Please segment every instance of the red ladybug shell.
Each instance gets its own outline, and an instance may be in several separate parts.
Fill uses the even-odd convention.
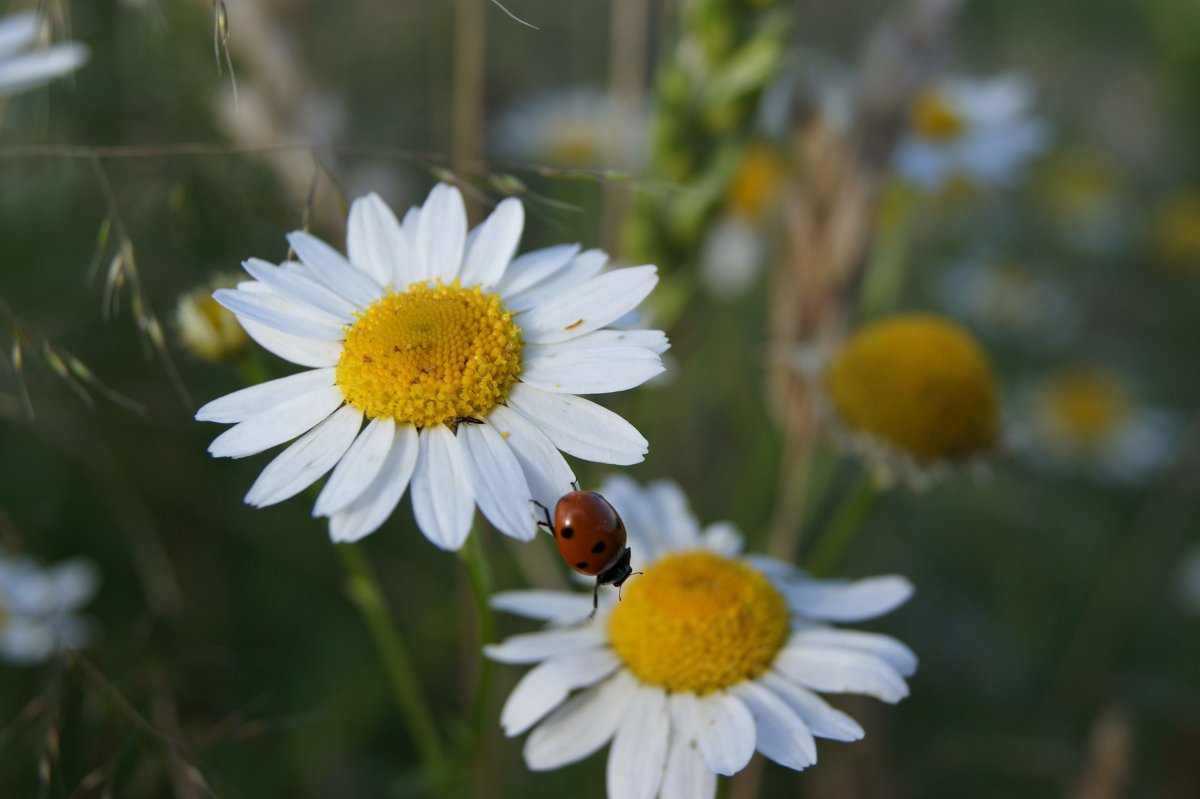
[[[625,527],[619,515],[609,502],[599,493],[579,490],[571,492],[560,498],[555,507],[553,532],[558,549],[565,561],[577,572],[591,576],[598,576],[621,555],[626,546],[627,536]]]

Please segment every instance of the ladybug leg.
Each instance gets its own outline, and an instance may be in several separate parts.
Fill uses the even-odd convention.
[[[595,618],[598,608],[598,591],[600,583],[598,578],[593,591],[593,609],[591,613],[588,617],[588,622]]]
[[[575,491],[579,491],[580,487],[578,481],[571,481],[571,483],[570,484]]]
[[[538,521],[537,526],[545,529],[549,532],[554,533],[549,510],[546,506],[534,499],[531,499],[530,502],[539,508],[542,512],[544,516],[544,521]]]

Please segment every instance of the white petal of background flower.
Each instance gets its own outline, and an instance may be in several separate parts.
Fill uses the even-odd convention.
[[[848,622],[861,621],[885,614],[907,601],[912,595],[912,584],[903,577],[893,575],[869,578],[853,582],[804,580],[783,586],[784,593],[793,611],[807,618]]]
[[[796,684],[778,672],[770,671],[762,678],[763,684],[789,705],[807,725],[814,736],[841,741],[857,741],[864,737],[864,730],[855,720],[843,712],[834,708],[816,694]]]
[[[548,658],[603,646],[606,640],[604,631],[596,625],[511,636],[499,644],[486,645],[484,649],[486,655],[496,661],[511,664],[524,664],[540,662]],[[591,610],[589,602],[588,613]]]
[[[815,741],[806,724],[784,701],[771,692],[752,681],[746,681],[734,687],[732,691],[745,705],[754,719],[756,730],[756,749],[771,760],[791,769],[801,770],[815,763],[817,758]]]
[[[884,660],[869,654],[830,647],[806,646],[802,648],[785,648],[776,659],[776,668],[790,679],[815,690],[833,693],[850,692],[874,696],[886,702],[895,703],[908,695],[908,686],[898,672]]]
[[[910,676],[915,673],[918,663],[916,654],[907,646],[898,640],[885,635],[854,630],[845,630],[826,627],[814,627],[799,630],[790,637],[786,646],[800,648],[807,646],[829,646],[862,652],[876,656],[888,663],[902,676]]]
[[[591,685],[605,678],[620,666],[615,654],[605,650],[590,650],[581,652],[572,652],[547,659],[526,674],[516,685],[502,709],[500,721],[506,735],[512,737],[524,732],[567,698],[569,691]]]
[[[670,718],[666,703],[666,694],[662,689],[641,685],[636,688],[631,704],[636,708],[635,712],[625,714],[616,730],[607,763],[607,795],[612,799],[653,799],[658,793],[665,767],[670,731]]]
[[[491,604],[495,610],[558,624],[568,624],[582,621],[590,615],[592,610],[591,598],[584,595],[551,590],[520,590],[502,592],[492,595]]]
[[[732,694],[722,691],[695,698],[694,713],[697,745],[706,763],[713,772],[726,776],[732,776],[747,765],[755,750],[756,734],[754,720],[746,706]]]
[[[620,671],[604,682],[581,691],[558,708],[541,722],[529,735],[524,748],[524,758],[529,768],[535,771],[549,770],[581,760],[599,749],[612,738],[637,691],[637,683],[626,671]]]
[[[660,794],[661,799],[708,799],[716,795],[716,775],[707,766],[695,740],[694,703],[675,693],[667,697],[672,726],[671,739]]]
[[[6,57],[22,50],[33,44],[36,40],[42,24],[40,15],[33,11],[23,11],[13,13],[0,17],[0,58]]]

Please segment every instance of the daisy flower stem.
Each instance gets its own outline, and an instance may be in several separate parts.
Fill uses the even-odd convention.
[[[496,628],[495,617],[490,602],[492,591],[492,580],[485,552],[476,531],[472,531],[459,554],[466,570],[477,611],[480,643],[476,650],[479,654],[477,682],[469,720],[469,733],[464,749],[464,761],[469,763],[474,759],[491,718],[489,710],[494,662],[482,656],[483,646],[496,641]]]
[[[346,587],[348,594],[363,616],[384,666],[398,707],[420,756],[428,779],[435,786],[440,784],[445,775],[445,761],[441,743],[432,714],[418,680],[410,657],[387,610],[382,592],[358,545],[346,543],[334,546],[341,558],[346,578]]]
[[[865,520],[879,495],[879,486],[873,474],[868,470],[864,470],[860,477],[814,545],[805,567],[814,577],[824,577],[829,575],[837,568],[849,545]]]

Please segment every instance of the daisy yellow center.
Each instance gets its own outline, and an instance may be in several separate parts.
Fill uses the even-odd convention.
[[[1100,370],[1081,369],[1060,375],[1044,385],[1036,403],[1036,412],[1041,415],[1055,434],[1070,443],[1085,447],[1104,443],[1127,420],[1131,412],[1132,400],[1123,382],[1114,375]]]
[[[940,94],[933,91],[927,90],[919,93],[914,102],[913,113],[913,126],[917,134],[922,138],[938,141],[944,141],[956,138],[961,135],[965,127],[965,121],[953,106]]]
[[[728,203],[732,212],[751,220],[761,220],[771,211],[773,202],[786,176],[786,166],[778,155],[767,145],[750,146],[743,157],[730,188]]]
[[[707,694],[759,676],[768,669],[787,639],[790,618],[784,597],[761,573],[739,562],[707,552],[694,551],[672,554],[658,561],[625,585],[624,596],[611,615],[608,631],[611,646],[633,674],[643,682],[673,691]]]
[[[336,381],[349,404],[363,411],[368,418],[387,417],[419,427],[453,423],[466,417],[483,419],[492,408],[505,400],[520,371],[522,346],[520,331],[496,294],[439,282],[435,285],[414,282],[403,293],[387,293],[362,312],[347,332],[336,370]]]
[[[998,435],[999,401],[995,379],[984,351],[962,327],[940,317],[924,314],[903,314],[870,324],[851,337],[829,365],[826,377],[827,393],[843,424],[851,430],[879,438],[922,462],[968,457],[990,448]]]

